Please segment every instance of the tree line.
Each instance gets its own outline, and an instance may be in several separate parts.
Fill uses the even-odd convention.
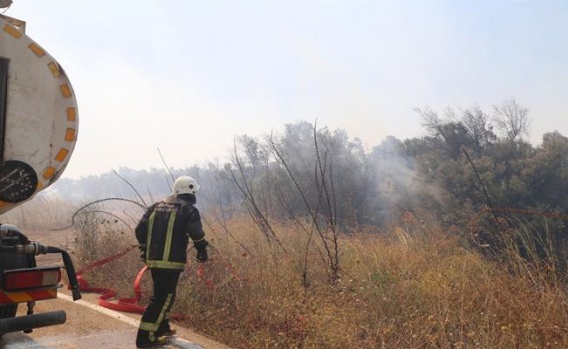
[[[527,110],[511,98],[495,106],[490,113],[475,107],[459,111],[448,109],[441,114],[430,109],[418,109],[426,135],[403,140],[390,136],[369,150],[358,138],[351,139],[344,130],[332,130],[305,121],[285,125],[283,133],[255,137],[244,134],[236,138],[231,157],[226,163],[217,163],[180,169],[132,170],[124,167],[100,176],[91,176],[77,180],[62,179],[53,186],[60,195],[72,199],[99,198],[105,196],[131,197],[135,187],[141,195],[157,199],[168,194],[174,177],[180,174],[192,174],[202,185],[198,203],[205,209],[215,211],[226,218],[247,212],[261,221],[296,219],[300,217],[317,217],[348,231],[364,226],[383,226],[406,212],[423,213],[447,226],[462,224],[483,209],[528,209],[546,213],[564,214],[568,208],[568,138],[555,131],[545,134],[541,144],[533,145],[527,141],[530,123]]]

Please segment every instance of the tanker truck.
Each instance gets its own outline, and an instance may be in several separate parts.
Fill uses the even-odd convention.
[[[81,298],[72,260],[67,252],[57,247],[43,245],[30,239],[16,226],[2,220],[2,214],[30,200],[39,192],[47,188],[59,178],[69,161],[77,141],[78,129],[78,110],[74,91],[62,67],[45,49],[26,35],[26,22],[0,14],[0,336],[10,332],[30,332],[35,328],[61,324],[66,321],[65,311],[33,312],[36,302],[56,298],[64,270],[75,301]],[[60,254],[64,265],[46,266],[36,266],[36,256],[49,253]],[[7,7],[12,0],[1,0],[0,7]],[[20,304],[27,304],[27,311],[17,312]]]

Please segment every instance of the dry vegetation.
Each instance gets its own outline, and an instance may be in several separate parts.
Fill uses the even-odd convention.
[[[400,224],[378,234],[361,233],[341,239],[341,280],[335,288],[328,286],[324,270],[315,258],[311,264],[311,285],[307,288],[301,287],[298,248],[287,254],[275,253],[258,241],[249,256],[222,240],[215,240],[219,253],[208,266],[214,287],[210,289],[196,277],[188,277],[183,284],[178,309],[189,315],[187,324],[237,348],[481,348],[568,348],[566,325],[568,319],[565,288],[544,272],[525,266],[526,274],[512,275],[507,269],[459,246],[458,240],[432,227],[425,227],[407,219]],[[302,239],[290,228],[281,234],[284,246],[299,246]],[[239,230],[243,239],[254,239],[255,233],[244,223]],[[223,268],[223,260],[229,266],[236,276]],[[247,240],[247,246],[254,245],[253,241]]]
[[[307,285],[302,278],[307,239],[306,233],[293,224],[275,225],[275,231],[284,249],[266,240],[256,226],[247,219],[207,224],[211,260],[200,269],[192,258],[180,282],[178,297],[174,311],[186,318],[180,323],[236,348],[564,348],[568,347],[568,308],[565,285],[550,274],[546,266],[537,268],[517,258],[514,265],[493,262],[462,246],[456,234],[451,234],[427,223],[420,222],[408,213],[385,229],[340,236],[340,278],[334,286],[330,285],[327,267],[317,250],[317,240],[313,240],[307,258]],[[76,225],[75,259],[82,267],[94,260],[118,253],[135,242],[125,222],[99,215],[83,215],[87,221]],[[135,250],[114,262],[88,273],[86,277],[93,285],[115,288],[121,297],[132,297],[132,282],[142,265]],[[85,232],[92,232],[96,238],[87,243],[83,241],[92,237]]]

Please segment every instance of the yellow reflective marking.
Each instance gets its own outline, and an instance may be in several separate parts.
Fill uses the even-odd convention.
[[[58,64],[54,62],[50,62],[48,65],[48,69],[49,68],[51,72],[54,77],[59,77],[61,74],[60,68],[59,68]]]
[[[4,201],[1,201],[0,199],[0,207],[4,207],[8,205],[9,205],[9,203]]]
[[[66,84],[62,84],[61,86],[60,84],[60,88],[62,95],[63,93],[64,98],[68,98],[72,96],[70,87]]]
[[[37,188],[36,192],[37,191],[41,191],[40,190],[44,189],[43,183],[38,181]]]
[[[76,130],[72,128],[67,128],[65,135],[65,141],[71,142],[75,140],[75,136]]]
[[[44,171],[42,175],[45,179],[49,179],[54,175],[56,171],[55,168],[50,166]]]
[[[139,324],[140,329],[151,332],[155,332],[158,330],[159,326],[159,324],[146,322],[140,322],[140,326]]]
[[[30,301],[34,300],[33,299],[30,295],[24,292],[19,292],[21,293],[14,293],[6,294],[13,302],[20,303]]]
[[[149,247],[151,246],[152,234],[154,219],[155,215],[155,211],[151,213],[151,214],[148,221],[147,235],[146,240],[146,259],[148,263],[149,257]]]
[[[10,35],[15,38],[18,39],[23,35],[18,29],[7,24],[6,23],[3,30]]]
[[[149,268],[173,269],[184,269],[185,267],[185,263],[181,262],[167,262],[160,260],[147,260],[146,263]]]
[[[42,57],[45,53],[45,51],[38,45],[34,43],[32,43],[28,46],[38,57]]]
[[[172,240],[173,234],[173,229],[175,221],[176,215],[176,211],[172,211],[174,212],[170,212],[170,215],[167,228],[166,237],[163,256],[163,260],[164,262],[168,262],[170,257]]]
[[[170,305],[173,295],[172,293],[168,294],[166,301],[163,306],[160,313],[158,318],[156,322],[159,325],[163,321],[166,315],[167,309]]]
[[[67,120],[70,121],[76,121],[77,117],[77,113],[76,108],[72,107],[68,107],[67,110]]]
[[[56,156],[55,155],[55,160],[61,162],[65,159],[69,152],[67,149],[63,148],[61,148]]]
[[[35,299],[47,299],[57,298],[57,289],[53,288],[51,289],[47,289],[43,290],[44,294],[36,294],[36,296],[34,299],[33,292],[32,294],[25,292],[3,292],[4,296],[14,303],[20,303],[32,301]]]

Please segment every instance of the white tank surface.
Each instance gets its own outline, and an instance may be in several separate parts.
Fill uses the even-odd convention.
[[[31,198],[38,192],[47,187],[59,177],[65,168],[74,149],[78,133],[78,110],[74,91],[62,67],[44,49],[25,34],[25,22],[5,16],[0,15],[0,214]]]

